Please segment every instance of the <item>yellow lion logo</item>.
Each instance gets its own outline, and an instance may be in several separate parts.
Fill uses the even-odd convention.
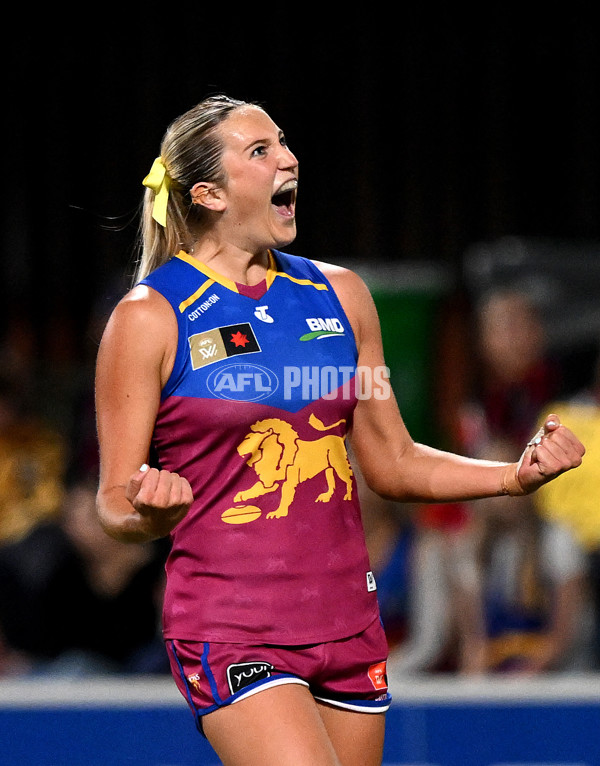
[[[329,502],[334,492],[337,476],[346,486],[344,500],[350,500],[352,496],[352,470],[348,460],[345,444],[345,437],[330,434],[313,440],[302,440],[288,422],[279,419],[271,418],[256,422],[237,449],[241,457],[247,457],[246,462],[257,474],[258,480],[253,486],[236,494],[233,502],[240,503],[280,490],[281,497],[278,509],[268,514],[266,518],[279,518],[287,516],[298,485],[324,472],[327,485],[327,489],[316,497],[316,502]],[[311,414],[309,424],[318,431],[326,431],[346,422],[341,420],[327,427],[317,417]]]

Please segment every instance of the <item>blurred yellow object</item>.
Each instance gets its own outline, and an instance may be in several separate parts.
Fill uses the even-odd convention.
[[[487,650],[487,668],[493,670],[500,670],[505,665],[524,663],[534,660],[544,652],[547,644],[547,638],[544,633],[510,632],[489,640]]]
[[[13,541],[22,537],[38,523],[57,514],[63,499],[63,480],[64,446],[58,435],[36,423],[17,423],[0,433],[0,542]]]
[[[564,474],[540,488],[534,496],[536,506],[541,513],[547,517],[568,525],[579,543],[588,551],[600,547],[600,405],[590,401],[577,401],[577,402],[554,404],[547,408],[547,412],[555,412],[563,423],[571,429],[583,444],[586,450],[582,465]]]

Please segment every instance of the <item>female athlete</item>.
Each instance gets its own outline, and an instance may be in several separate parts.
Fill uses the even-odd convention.
[[[390,704],[386,675],[386,639],[378,613],[376,585],[367,556],[348,444],[369,486],[382,496],[399,500],[441,502],[529,492],[581,462],[584,449],[575,436],[552,415],[517,463],[485,462],[446,453],[412,441],[389,388],[376,309],[364,282],[351,270],[283,253],[295,238],[298,163],[281,130],[260,106],[212,96],[173,122],[165,134],[159,155],[144,183],[143,250],[133,289],[117,305],[106,327],[97,361],[97,414],[101,464],[97,511],[107,533],[122,541],[141,542],[171,535],[162,627],[173,674],[197,721],[225,766],[377,766],[382,760],[385,712]]]

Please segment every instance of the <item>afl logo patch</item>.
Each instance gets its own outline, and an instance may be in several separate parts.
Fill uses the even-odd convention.
[[[261,661],[256,661],[230,665],[227,669],[227,681],[232,695],[257,681],[269,678],[275,667],[269,663]]]
[[[253,402],[262,400],[272,395],[278,389],[278,378],[273,372],[264,367],[252,364],[232,363],[212,372],[207,379],[207,386],[214,396],[232,401]]]

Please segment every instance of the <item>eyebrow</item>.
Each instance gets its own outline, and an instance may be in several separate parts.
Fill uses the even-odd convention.
[[[272,138],[260,138],[254,140],[244,148],[244,152],[248,151],[253,147],[260,144],[266,144],[272,143]],[[277,136],[278,140],[285,136],[284,132],[280,129]]]

